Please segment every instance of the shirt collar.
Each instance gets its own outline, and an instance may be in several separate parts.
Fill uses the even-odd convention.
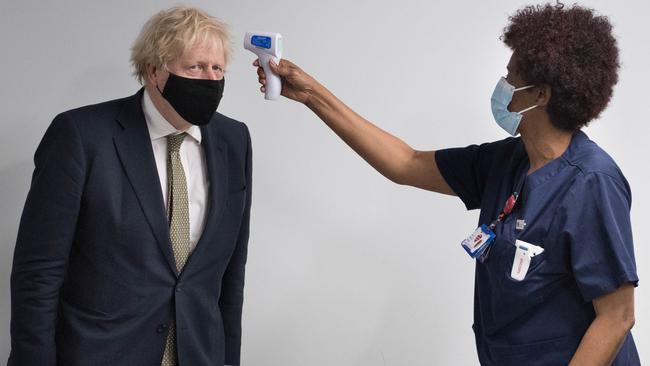
[[[198,126],[194,125],[184,131],[179,131],[163,117],[155,106],[147,90],[145,89],[142,102],[142,106],[150,137],[152,141],[165,137],[171,134],[176,134],[180,132],[185,132],[193,138],[199,143],[201,143],[202,136],[200,128]]]

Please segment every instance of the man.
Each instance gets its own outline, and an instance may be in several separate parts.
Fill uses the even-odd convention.
[[[178,6],[157,14],[147,22],[132,49],[131,60],[143,88],[133,96],[64,112],[53,120],[35,154],[35,170],[20,224],[11,279],[12,307],[10,365],[239,365],[242,303],[251,200],[251,141],[246,125],[215,112],[223,93],[225,67],[229,58],[229,36],[226,26],[199,9]]]

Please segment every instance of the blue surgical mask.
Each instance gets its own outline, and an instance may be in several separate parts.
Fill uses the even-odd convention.
[[[491,105],[492,113],[497,124],[507,132],[513,136],[517,135],[517,131],[522,118],[522,113],[531,110],[539,105],[534,105],[518,112],[511,112],[507,109],[512,99],[514,92],[534,87],[534,85],[528,85],[523,87],[517,88],[510,84],[508,82],[504,77],[501,77],[494,90],[491,99]]]

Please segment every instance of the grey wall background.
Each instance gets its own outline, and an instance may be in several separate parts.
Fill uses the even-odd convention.
[[[304,107],[290,101],[266,102],[259,93],[251,55],[242,49],[243,33],[248,30],[280,31],[285,37],[285,55],[315,76],[361,114],[420,149],[435,149],[500,139],[506,136],[494,123],[489,110],[489,98],[496,81],[504,73],[510,53],[498,39],[510,13],[526,3],[522,0],[441,2],[407,0],[385,2],[332,0],[326,2],[241,0],[235,1],[188,1],[227,21],[232,27],[236,54],[228,72],[226,93],[220,111],[249,124],[254,142],[255,188],[244,316],[243,365],[477,365],[472,332],[473,263],[457,243],[474,228],[478,212],[466,212],[458,199],[391,184],[357,156]],[[129,48],[144,22],[156,11],[175,4],[171,1],[2,1],[0,7],[1,82],[0,93],[0,203],[0,364],[8,356],[10,309],[9,276],[18,223],[30,179],[33,152],[55,114],[74,107],[130,95],[140,87],[130,75]],[[608,110],[586,132],[613,156],[626,175],[633,189],[632,217],[641,287],[636,291],[637,323],[634,332],[644,362],[650,361],[650,298],[647,282],[650,277],[650,252],[645,235],[650,209],[648,162],[650,59],[648,14],[650,3],[640,0],[620,2],[590,0],[581,2],[611,17],[621,49],[620,81]]]

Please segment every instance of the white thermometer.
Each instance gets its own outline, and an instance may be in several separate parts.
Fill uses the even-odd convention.
[[[514,280],[519,281],[523,281],[526,275],[530,265],[532,258],[544,252],[544,248],[526,242],[521,240],[516,240],[515,244],[517,248],[515,254],[511,271],[511,276]]]
[[[258,32],[247,32],[244,41],[244,48],[256,54],[263,69],[266,76],[265,95],[265,99],[270,100],[276,100],[280,95],[282,87],[280,77],[273,73],[269,66],[269,62],[272,58],[278,65],[282,57],[282,37],[280,33]]]

